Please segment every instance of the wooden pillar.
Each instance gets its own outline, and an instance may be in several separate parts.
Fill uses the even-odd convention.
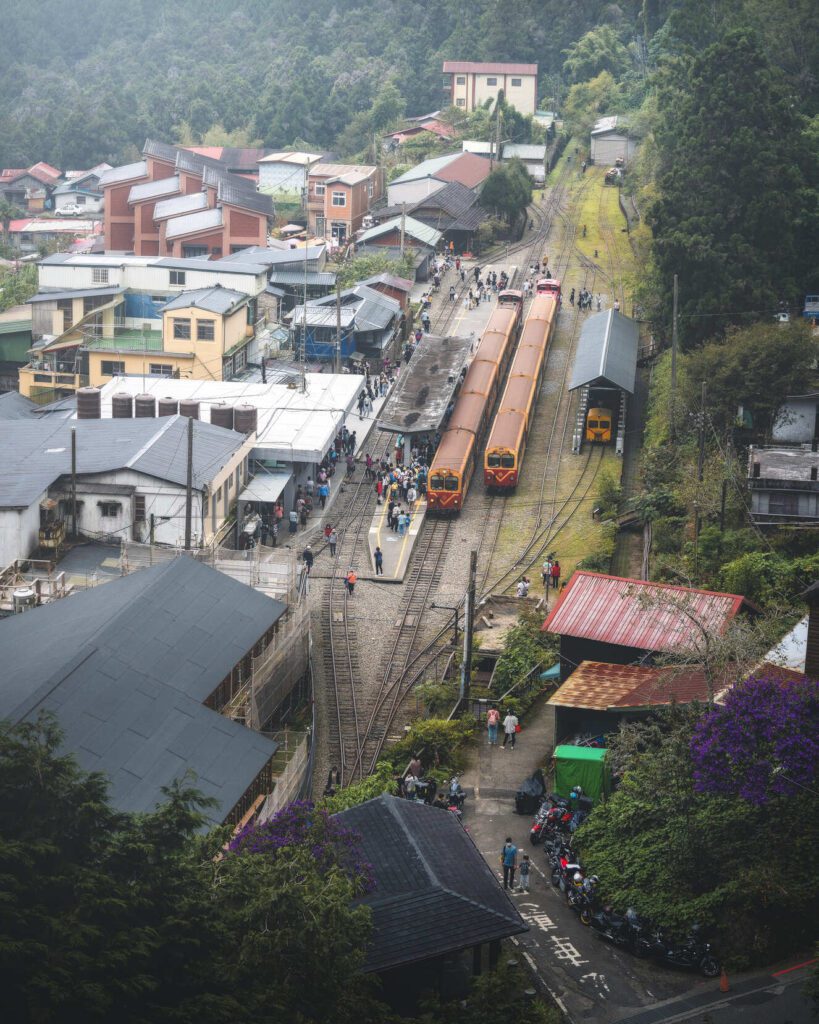
[[[479,976],[482,972],[482,948],[481,944],[478,944],[473,947],[473,965],[472,970],[473,976]]]
[[[497,965],[501,948],[500,940],[496,939],[489,942],[489,963],[490,969],[494,969]]]

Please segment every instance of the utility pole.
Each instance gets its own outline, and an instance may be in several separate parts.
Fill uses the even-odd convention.
[[[670,415],[671,419],[670,430],[672,440],[676,440],[676,430],[675,421],[676,413],[675,404],[676,400],[677,368],[676,369],[678,338],[678,277],[675,273],[673,280],[673,303],[672,328],[671,375]]]
[[[341,373],[341,356],[342,346],[341,323],[341,298],[340,283],[337,276],[336,283],[336,329],[335,350],[334,369],[336,373]]]
[[[305,239],[303,269],[304,276],[303,287],[303,347],[301,365],[301,389],[302,393],[306,393],[306,360],[307,338],[307,306],[308,284],[308,253],[309,231],[305,231]]]
[[[400,227],[400,256],[402,260],[405,253],[405,238],[406,216],[406,204],[402,202],[402,207]]]
[[[77,540],[77,458],[76,435],[76,427],[71,427],[71,492],[72,514],[72,539]]]
[[[470,561],[469,584],[466,597],[464,637],[464,651],[461,672],[459,703],[462,707],[468,700],[470,695],[471,675],[471,664],[476,594],[477,550],[471,550],[470,555]]]
[[[695,535],[695,579],[699,582],[699,556],[698,547],[701,525],[700,506],[699,502],[700,490],[699,484],[703,482],[704,470],[705,444],[705,411],[707,383],[702,380],[701,389],[701,405],[699,421],[698,465],[697,472],[698,485],[697,490],[697,501],[695,505],[695,521],[694,525]]]
[[[185,527],[185,540],[184,547],[187,552],[191,549],[192,521],[192,494],[193,472],[193,417],[188,417],[187,424],[187,461],[186,484]]]

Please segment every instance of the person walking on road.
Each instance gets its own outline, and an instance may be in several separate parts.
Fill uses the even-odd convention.
[[[518,892],[529,893],[530,889],[530,873],[531,863],[528,854],[524,854],[520,863],[519,876],[519,885]]]
[[[501,852],[501,865],[503,869],[503,883],[504,889],[508,891],[514,887],[515,874],[517,865],[517,848],[513,843],[511,837],[507,837]]]
[[[331,557],[335,558],[336,554],[336,551],[338,536],[334,526],[328,536],[328,540],[330,551]]]
[[[561,569],[559,561],[556,558],[551,569],[551,573],[552,589],[558,589],[560,579]]]
[[[374,552],[375,569],[377,577],[379,575],[383,576],[383,553],[379,545],[377,546]]]
[[[503,722],[504,734],[503,747],[504,749],[510,740],[511,750],[515,749],[516,735],[519,723],[518,718],[509,710]]]
[[[574,306],[575,300],[575,290],[574,286],[571,290],[570,294],[569,299],[571,305]]]
[[[498,734],[498,727],[500,720],[500,714],[497,708],[491,708],[487,714],[487,720],[488,742],[490,746],[497,746]]]

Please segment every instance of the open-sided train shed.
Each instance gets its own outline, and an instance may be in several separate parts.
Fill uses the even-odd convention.
[[[384,405],[378,419],[378,427],[383,430],[404,435],[406,447],[410,447],[411,435],[433,433],[440,429],[461,377],[461,372],[470,356],[471,338],[424,335],[423,341],[413,354],[409,364],[402,368],[397,386]]]
[[[635,388],[638,350],[639,328],[637,323],[612,308],[589,317],[582,327],[572,372],[570,390],[580,390],[580,398],[572,450],[579,452],[582,445],[587,409],[598,404],[612,410],[617,422],[616,452],[622,454],[624,437],[626,396],[634,393]]]

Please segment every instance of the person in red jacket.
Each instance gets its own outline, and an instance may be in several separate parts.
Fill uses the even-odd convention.
[[[555,559],[551,569],[551,580],[553,589],[558,589],[561,572],[559,560]]]

